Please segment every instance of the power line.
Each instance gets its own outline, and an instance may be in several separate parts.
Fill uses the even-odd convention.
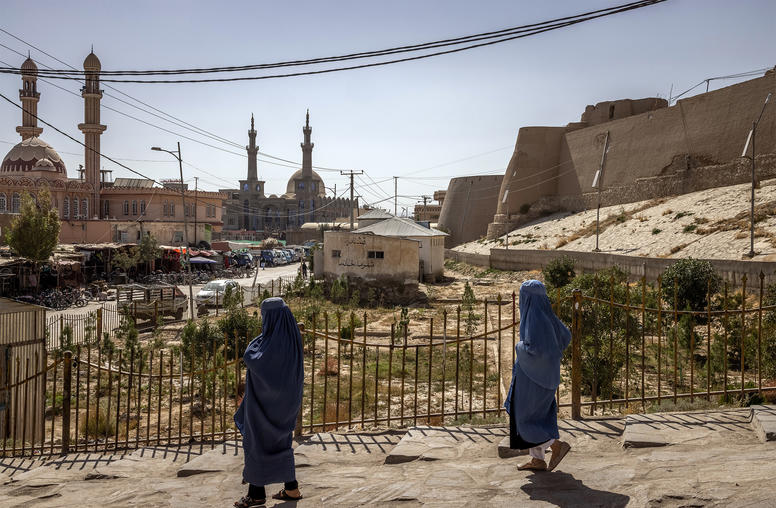
[[[483,40],[488,41],[425,54],[384,61],[334,68],[257,76],[249,76],[224,78],[155,80],[121,79],[102,79],[103,82],[132,83],[201,83],[224,82],[271,79],[321,74],[381,66],[423,59],[460,52],[501,43],[563,28],[587,21],[653,5],[668,0],[643,0],[613,7],[538,23],[498,31],[472,35],[450,40],[451,42],[439,41],[407,47],[392,48],[385,50],[299,61],[282,62],[249,66],[200,69],[186,69],[155,71],[105,71],[101,74],[115,76],[205,73],[227,72],[297,66],[357,59],[445,47]],[[60,79],[78,79],[67,75],[72,71],[57,70],[44,72],[49,77]],[[20,70],[13,68],[0,69],[0,73],[10,73],[19,74]]]

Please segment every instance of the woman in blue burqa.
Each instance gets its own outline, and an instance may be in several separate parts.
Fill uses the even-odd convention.
[[[510,417],[510,448],[523,450],[528,449],[531,457],[530,461],[517,468],[521,470],[552,471],[570,450],[570,445],[559,440],[555,394],[560,382],[560,363],[563,352],[570,342],[571,335],[568,329],[553,312],[544,285],[538,280],[528,280],[521,285],[519,296],[520,324],[519,328],[520,340],[516,347],[516,361],[514,365],[511,386],[504,405]],[[549,446],[552,452],[549,466],[545,460],[545,451]]]
[[[248,494],[234,504],[239,508],[258,506],[266,502],[265,485],[284,482],[284,488],[272,497],[286,501],[301,499],[296,479],[292,438],[298,412],[301,406],[303,386],[303,347],[299,328],[291,311],[281,298],[268,298],[261,303],[262,333],[247,346],[243,359],[246,366],[245,394],[234,417],[235,422],[243,436],[244,463],[243,478],[249,485]]]

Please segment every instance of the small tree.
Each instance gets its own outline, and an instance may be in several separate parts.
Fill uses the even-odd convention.
[[[463,311],[465,324],[465,333],[470,336],[474,334],[479,322],[480,316],[475,313],[474,308],[476,304],[476,298],[473,290],[468,281],[465,284],[462,299],[461,311]]]
[[[706,310],[709,290],[712,296],[718,292],[722,282],[721,278],[716,272],[710,261],[689,258],[678,261],[666,269],[662,276],[663,299],[673,307],[676,291],[676,304],[678,309],[689,309],[695,311],[701,311]]]
[[[126,272],[137,265],[139,261],[138,247],[134,246],[124,250],[119,250],[114,256],[112,260],[112,265]]]
[[[50,195],[47,189],[42,189],[38,195],[37,202],[29,193],[23,193],[21,199],[21,207],[19,215],[14,218],[7,232],[6,240],[10,247],[20,256],[28,259],[33,262],[35,273],[39,276],[40,264],[46,262],[51,256],[57,244],[61,226],[57,210],[52,208]]]
[[[575,266],[575,260],[568,256],[564,255],[550,261],[542,270],[544,277],[546,283],[556,288],[564,287],[570,283],[576,275],[574,268]]]
[[[161,255],[161,250],[155,237],[149,233],[142,237],[141,241],[138,247],[137,246],[138,261],[146,264],[146,271],[148,272],[152,263]]]

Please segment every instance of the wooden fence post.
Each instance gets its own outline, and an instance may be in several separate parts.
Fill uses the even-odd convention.
[[[70,435],[70,422],[71,400],[71,384],[72,362],[72,352],[68,350],[64,354],[63,385],[63,398],[62,431],[62,455],[69,453]]]
[[[577,289],[573,290],[572,327],[572,419],[577,420],[581,420],[581,349],[581,291]]]

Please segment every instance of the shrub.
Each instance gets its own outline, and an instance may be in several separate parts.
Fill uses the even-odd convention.
[[[652,234],[655,235],[659,234],[662,230],[658,228],[653,228],[652,230]]]
[[[116,420],[108,411],[106,407],[100,405],[99,407],[95,407],[90,412],[88,420],[83,419],[80,430],[83,435],[106,438],[114,435],[116,428]]]
[[[525,203],[520,206],[519,211],[520,214],[527,214],[531,207],[531,204],[529,203]]]
[[[701,311],[706,309],[708,293],[714,294],[719,290],[722,280],[709,261],[687,258],[678,261],[666,269],[662,276],[663,299],[671,305],[674,305],[674,294],[676,290],[676,306],[680,309],[689,309],[695,311]]]
[[[557,288],[567,286],[576,275],[574,268],[576,262],[573,258],[564,255],[554,259],[547,264],[542,270],[545,282],[552,286]]]

